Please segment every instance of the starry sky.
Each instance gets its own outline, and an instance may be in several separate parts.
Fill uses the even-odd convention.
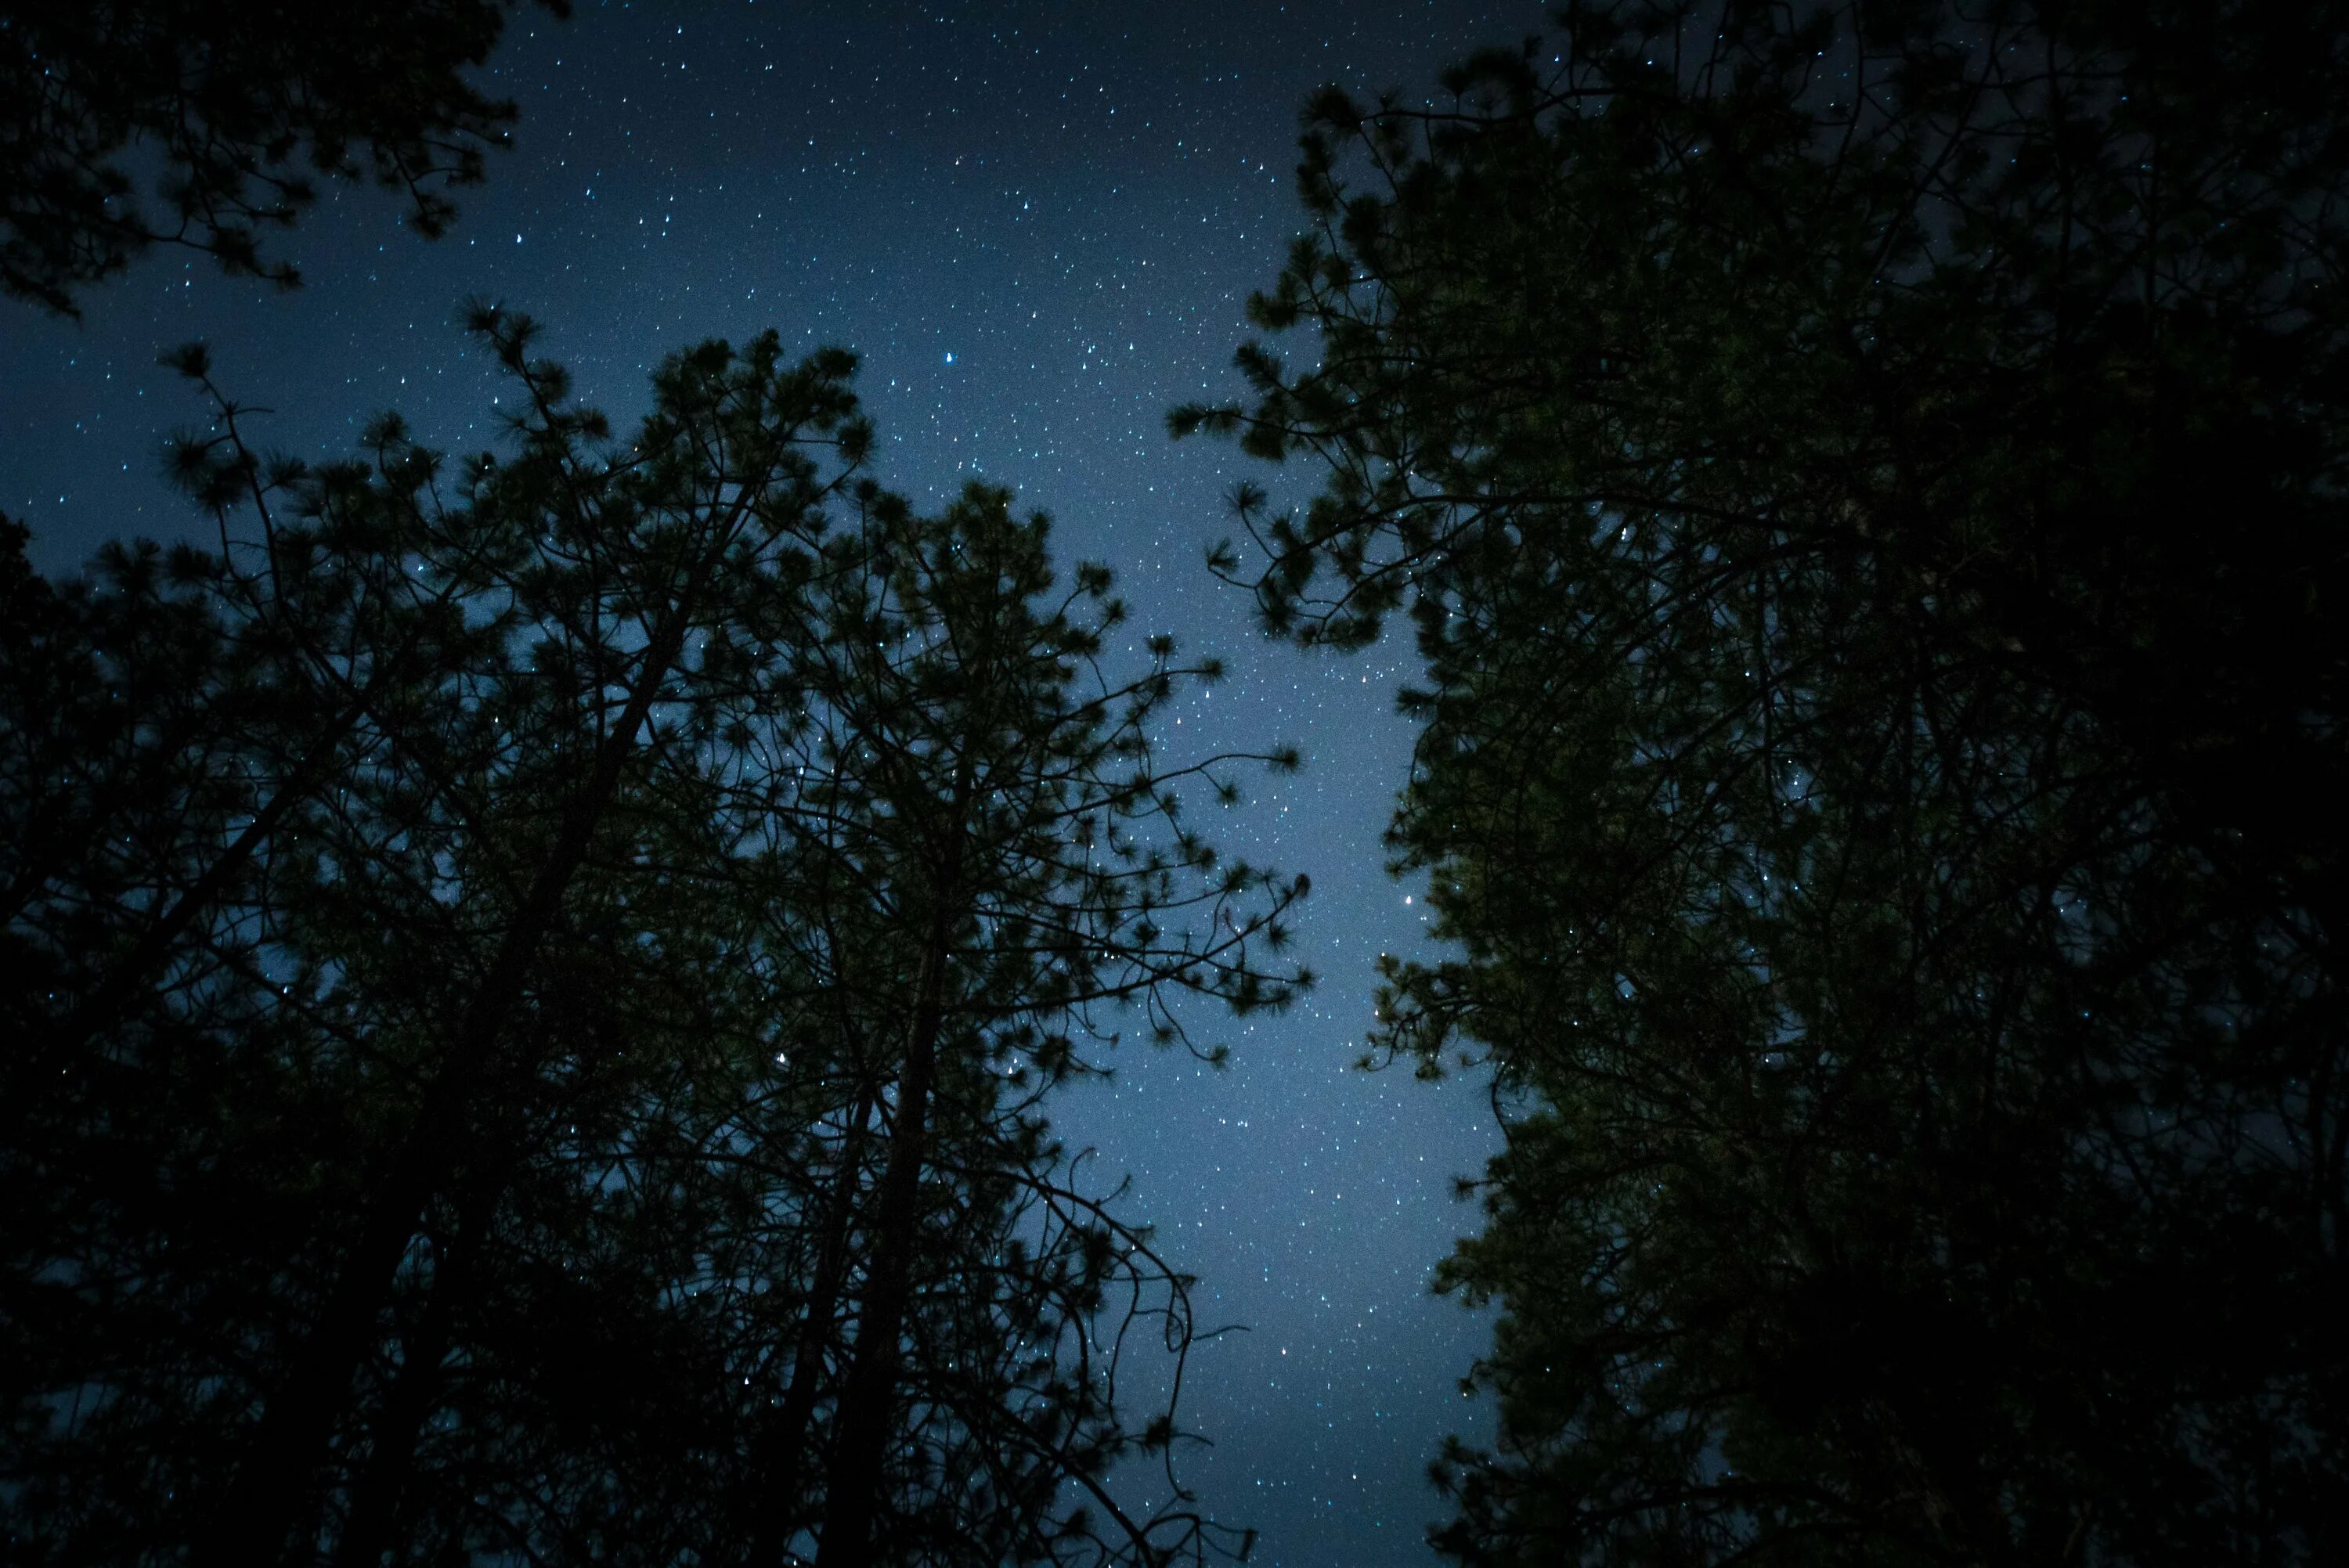
[[[1246,1325],[1194,1353],[1183,1423],[1213,1441],[1182,1460],[1209,1512],[1263,1532],[1254,1561],[1281,1568],[1361,1568],[1433,1562],[1422,1532],[1443,1511],[1423,1473],[1444,1432],[1483,1433],[1491,1417],[1456,1386],[1490,1332],[1487,1319],[1427,1290],[1429,1270],[1477,1218],[1453,1192],[1497,1144],[1485,1084],[1472,1071],[1434,1085],[1356,1070],[1376,954],[1417,948],[1422,906],[1382,872],[1380,839],[1411,741],[1392,701],[1413,661],[1399,639],[1352,657],[1306,655],[1264,641],[1240,592],[1217,584],[1202,563],[1241,477],[1301,501],[1315,476],[1258,468],[1226,444],[1166,438],[1169,405],[1236,396],[1247,294],[1271,282],[1300,215],[1292,192],[1298,105],[1322,82],[1423,96],[1444,64],[1541,26],[1536,0],[1257,0],[616,4],[581,0],[570,23],[524,12],[482,75],[522,109],[518,129],[448,238],[421,242],[380,191],[330,189],[299,229],[273,242],[306,276],[293,294],[223,276],[207,260],[157,253],[88,296],[78,325],[0,300],[0,509],[33,528],[36,564],[69,572],[106,536],[195,537],[195,516],[161,481],[162,440],[203,412],[157,355],[192,337],[212,343],[216,377],[238,399],[270,408],[264,438],[306,458],[346,454],[369,415],[397,407],[429,443],[461,451],[493,442],[500,385],[454,323],[460,301],[483,295],[538,317],[585,399],[626,423],[644,408],[646,370],[683,344],[777,328],[788,346],[854,348],[885,484],[933,503],[979,474],[1053,514],[1058,554],[1111,563],[1143,634],[1162,629],[1227,660],[1230,678],[1186,704],[1163,734],[1168,757],[1297,742],[1307,768],[1204,828],[1228,851],[1314,878],[1299,940],[1322,985],[1288,1016],[1201,1029],[1234,1047],[1223,1071],[1129,1045],[1111,1081],[1070,1091],[1054,1118],[1099,1184],[1131,1176],[1124,1213],[1154,1223],[1168,1256],[1196,1276],[1202,1323]]]

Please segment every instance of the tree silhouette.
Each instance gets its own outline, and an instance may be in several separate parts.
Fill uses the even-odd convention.
[[[1268,626],[1305,644],[1359,647],[1407,606],[1429,676],[1404,701],[1425,724],[1391,839],[1399,869],[1425,872],[1450,959],[1386,965],[1377,1047],[1438,1070],[1455,1044],[1489,1054],[1508,1143],[1483,1182],[1488,1221],[1439,1281],[1506,1311],[1475,1379],[1499,1396],[1497,1448],[1453,1447],[1437,1471],[1458,1510],[1439,1542],[1464,1562],[2323,1562],[2341,1551],[2349,1367],[2329,1326],[2344,1314],[2343,839],[2341,405],[2344,141],[2329,77],[2349,37],[2334,7],[1570,6],[1558,36],[1462,66],[1434,106],[1315,100],[1299,177],[1312,226],[1253,315],[1267,330],[1315,329],[1319,365],[1294,372],[1261,344],[1242,350],[1249,402],[1174,416],[1327,475],[1301,514],[1241,494]]]
[[[1130,681],[1102,675],[1122,612],[1098,566],[1055,601],[1043,524],[981,489],[927,519],[857,475],[870,444],[837,351],[787,365],[773,336],[675,355],[654,376],[654,411],[625,441],[575,406],[521,318],[482,308],[472,322],[522,392],[508,453],[448,465],[386,417],[357,462],[317,468],[261,454],[195,349],[176,359],[213,397],[212,427],[179,442],[178,471],[219,526],[217,552],[111,549],[93,579],[53,586],[9,558],[0,803],[8,811],[6,1258],[8,1434],[0,1460],[13,1550],[32,1561],[151,1556],[366,1564],[489,1553],[620,1562],[847,1560],[1161,1563],[1245,1550],[1174,1479],[1154,1511],[1112,1466],[1177,1441],[1171,1406],[1133,1433],[1117,1368],[1150,1330],[1178,1362],[1193,1334],[1187,1283],[1050,1138],[1043,1103],[1129,1008],[1155,1038],[1184,1040],[1177,992],[1245,1009],[1282,1004],[1305,976],[1262,967],[1297,885],[1217,859],[1177,817],[1185,779],[1230,792],[1239,757],[1159,766],[1145,727],[1187,677],[1164,641]]]
[[[294,285],[297,269],[262,253],[261,230],[290,226],[317,195],[312,176],[374,181],[406,196],[410,224],[436,238],[457,215],[447,189],[481,182],[486,148],[503,145],[514,106],[481,96],[460,73],[488,58],[514,0],[442,0],[398,8],[293,8],[249,0],[110,0],[93,5],[12,5],[0,18],[0,100],[14,105],[0,133],[0,288],[65,315],[78,315],[78,295],[160,242],[209,253],[228,271]],[[144,156],[158,161],[164,218],[150,217],[129,170]],[[568,0],[539,0],[555,15],[568,15]]]
[[[317,470],[254,458],[226,405],[214,437],[182,449],[187,479],[222,515],[225,554],[181,563],[204,600],[188,616],[253,655],[203,697],[226,718],[257,708],[275,723],[254,737],[203,735],[212,816],[181,831],[194,872],[139,852],[114,923],[138,934],[129,952],[26,1002],[33,1094],[19,1103],[48,1136],[21,1140],[26,1180],[206,1191],[215,1247],[192,1247],[184,1216],[110,1214],[81,1195],[104,1233],[56,1235],[11,1262],[68,1303],[110,1274],[167,1332],[147,1347],[94,1322],[89,1353],[119,1361],[67,1368],[104,1403],[34,1450],[47,1465],[88,1453],[87,1516],[220,1554],[274,1556],[314,1533],[330,1474],[356,1469],[393,1486],[405,1467],[400,1414],[439,1375],[413,1351],[446,1317],[458,1265],[548,1139],[663,1067],[650,1049],[623,1070],[556,1027],[566,1016],[545,987],[564,971],[658,983],[624,922],[631,863],[667,819],[640,807],[667,704],[706,700],[694,639],[746,600],[791,592],[825,492],[811,450],[863,451],[841,355],[784,367],[770,337],[739,358],[718,346],[673,360],[657,379],[657,409],[631,445],[595,451],[602,421],[563,406],[560,371],[526,359],[527,325],[485,312],[477,323],[528,393],[517,459],[469,464],[457,505],[442,498],[436,462],[387,420],[371,432],[372,463]],[[74,960],[92,888],[68,867],[47,868],[17,923],[33,946]],[[115,1130],[130,1109],[146,1114],[131,1147],[107,1152],[91,1126]],[[129,798],[176,825],[187,803]],[[67,650],[134,662],[169,649]],[[228,539],[239,501],[261,536]],[[57,1383],[21,1391],[36,1410]]]
[[[876,1540],[900,1419],[916,1260],[940,1250],[924,1231],[970,1223],[953,1205],[940,1215],[925,1182],[978,1192],[1007,1181],[1038,1208],[1055,1245],[1025,1259],[1038,1283],[1009,1275],[995,1336],[1055,1346],[1018,1377],[1022,1410],[970,1409],[935,1382],[929,1388],[983,1462],[1019,1474],[1042,1464],[1042,1497],[1064,1476],[1092,1493],[1087,1513],[1109,1513],[1114,1558],[1153,1563],[1205,1550],[1201,1520],[1187,1511],[1148,1522],[1128,1520],[1095,1478],[1128,1441],[1115,1430],[1112,1374],[1092,1365],[1084,1324],[1105,1287],[1149,1258],[1138,1237],[1105,1224],[1048,1178],[1027,1106],[1077,1067],[1077,1040],[1102,1037],[1115,1010],[1139,1008],[1160,1040],[1181,1037],[1171,994],[1204,991],[1242,1012],[1285,1003],[1302,975],[1280,980],[1248,963],[1249,942],[1281,943],[1280,910],[1300,892],[1242,863],[1226,864],[1181,824],[1176,785],[1204,776],[1228,791],[1232,757],[1171,769],[1153,766],[1146,724],[1185,673],[1167,665],[1172,641],[1154,639],[1156,666],[1124,685],[1100,678],[1104,634],[1123,618],[1103,568],[1086,567],[1062,605],[1039,604],[1052,584],[1042,517],[1014,521],[1008,493],[973,486],[937,520],[917,520],[889,505],[853,542],[854,569],[825,573],[837,591],[804,690],[820,707],[819,791],[807,798],[829,854],[854,866],[853,880],[887,901],[879,922],[901,949],[888,1032],[895,1058],[887,1142],[870,1203],[868,1253],[826,1475],[820,1563],[939,1559],[949,1540]],[[1065,1544],[1049,1534],[1010,1540],[974,1561],[1058,1555]],[[1150,1259],[1147,1267],[1176,1298],[1154,1310],[1186,1321],[1180,1282]],[[968,1270],[934,1285],[966,1299],[973,1294]],[[1005,1080],[1020,1089],[1010,1116],[996,1101]],[[1069,617],[1084,602],[1099,606],[1092,625]],[[1086,1534],[1073,1514],[1053,1528]]]

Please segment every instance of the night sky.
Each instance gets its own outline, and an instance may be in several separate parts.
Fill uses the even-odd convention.
[[[1095,1180],[1133,1179],[1123,1212],[1155,1223],[1168,1256],[1198,1276],[1202,1320],[1248,1326],[1195,1353],[1183,1422],[1214,1442],[1183,1462],[1211,1514],[1263,1532],[1255,1561],[1287,1568],[1428,1563],[1422,1530],[1443,1511],[1423,1471],[1444,1431],[1481,1432],[1490,1418],[1456,1386],[1489,1331],[1485,1319],[1428,1292],[1429,1270],[1477,1217],[1452,1191],[1495,1145],[1485,1083],[1471,1072],[1434,1086],[1356,1070],[1376,953],[1411,950],[1421,923],[1412,888],[1382,874],[1380,840],[1411,738],[1392,700],[1411,663],[1401,641],[1345,659],[1267,644],[1241,592],[1218,585],[1201,563],[1244,474],[1301,501],[1317,476],[1254,466],[1226,443],[1169,441],[1163,415],[1176,401],[1234,397],[1247,293],[1270,283],[1300,216],[1292,191],[1298,105],[1321,82],[1424,93],[1444,64],[1540,26],[1536,2],[815,5],[585,3],[567,25],[526,12],[492,61],[490,90],[519,101],[517,135],[443,241],[420,242],[381,191],[335,190],[274,249],[306,274],[296,294],[223,277],[208,259],[160,253],[87,296],[80,325],[0,300],[0,508],[32,527],[36,564],[67,572],[109,534],[194,537],[196,518],[160,480],[163,437],[203,409],[156,356],[201,336],[233,396],[273,409],[265,438],[312,459],[347,454],[369,415],[396,407],[429,442],[461,451],[493,442],[500,385],[454,323],[461,300],[489,296],[539,318],[585,400],[633,422],[651,365],[686,343],[778,328],[788,346],[854,348],[885,484],[932,503],[980,474],[1055,517],[1058,557],[1108,562],[1131,602],[1135,639],[1158,629],[1226,658],[1232,676],[1163,731],[1167,757],[1296,741],[1306,770],[1203,828],[1228,851],[1314,878],[1299,944],[1324,978],[1304,1007],[1241,1027],[1197,1019],[1235,1050],[1222,1072],[1129,1044],[1110,1083],[1072,1089],[1054,1116],[1071,1146],[1096,1146]]]

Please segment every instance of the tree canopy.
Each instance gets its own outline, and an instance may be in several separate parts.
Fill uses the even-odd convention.
[[[1407,610],[1427,672],[1403,702],[1424,726],[1390,838],[1397,870],[1425,876],[1447,957],[1385,965],[1377,1049],[1439,1071],[1461,1047],[1495,1070],[1508,1144],[1482,1183],[1487,1218],[1440,1279],[1505,1313],[1473,1379],[1499,1398],[1495,1447],[1454,1446],[1436,1471],[1457,1510],[1438,1542],[1464,1563],[2322,1563],[2347,1550],[2349,1130],[2343,986],[2348,535],[2343,525],[2347,15],[2337,5],[1921,4],[1568,6],[1554,36],[1461,65],[1434,104],[1325,94],[1309,108],[1299,184],[1311,226],[1251,314],[1267,333],[1309,333],[1298,368],[1263,342],[1241,350],[1249,399],[1173,416],[1321,476],[1301,511],[1239,494],[1255,553],[1217,552],[1278,635],[1350,649]]]
[[[293,263],[264,254],[262,231],[290,226],[317,195],[313,177],[376,182],[406,197],[409,223],[429,238],[442,233],[457,214],[448,189],[482,181],[487,150],[504,145],[514,105],[483,96],[462,73],[485,62],[518,0],[434,0],[398,6],[289,6],[266,0],[105,0],[95,4],[0,5],[0,289],[63,315],[78,315],[78,296],[159,242],[209,253],[224,269],[292,286],[299,278]],[[153,168],[161,217],[143,203],[134,173]],[[538,0],[555,15],[568,15],[568,0]]]
[[[215,391],[212,425],[180,442],[178,472],[219,527],[216,550],[109,547],[90,577],[53,585],[11,560],[0,658],[0,806],[7,824],[0,1269],[7,1440],[0,1452],[12,1559],[375,1563],[509,1556],[615,1562],[1173,1563],[1245,1551],[1176,1479],[1174,1410],[1139,1416],[1119,1369],[1152,1345],[1179,1358],[1193,1337],[1187,1280],[1050,1136],[1044,1097],[1127,1026],[1179,1044],[1175,995],[1277,1008],[1309,976],[1268,958],[1302,883],[1221,861],[1183,819],[1179,790],[1287,754],[1159,762],[1151,718],[1185,682],[1215,675],[1154,638],[1136,667],[1109,639],[1124,614],[1097,565],[1056,590],[1044,522],[985,488],[925,517],[862,475],[871,441],[837,350],[789,363],[773,335],[674,355],[654,374],[654,410],[624,439],[569,396],[524,320],[485,307],[473,323],[522,394],[507,451],[447,463],[387,416],[355,460],[318,467],[255,451],[243,411]],[[1165,1467],[1160,1503],[1146,1509],[1127,1458]],[[204,355],[177,362],[210,391]]]

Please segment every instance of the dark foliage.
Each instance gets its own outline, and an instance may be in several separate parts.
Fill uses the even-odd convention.
[[[1253,315],[1269,331],[1311,330],[1305,370],[1248,346],[1249,403],[1174,415],[1327,476],[1301,514],[1238,499],[1260,552],[1247,574],[1272,630],[1307,644],[1361,646],[1407,608],[1428,672],[1406,705],[1425,725],[1391,839],[1399,869],[1425,874],[1452,958],[1387,967],[1379,1047],[1438,1071],[1456,1046],[1490,1057],[1508,1144],[1483,1183],[1488,1220],[1440,1280],[1506,1311],[1475,1381],[1499,1398],[1499,1445],[1438,1466],[1457,1511],[1439,1542],[1464,1563],[2323,1563],[2349,1553],[2349,1058],[2343,1018],[2349,546],[2344,500],[2348,18],[2337,5],[1994,4],[1569,7],[1557,36],[1462,66],[1436,108],[1317,100],[1299,178],[1313,225]]]
[[[1176,785],[1225,778],[1240,758],[1158,767],[1147,723],[1185,678],[1164,641],[1131,681],[1102,677],[1120,612],[1100,567],[1056,596],[1042,525],[984,490],[926,519],[858,476],[870,443],[836,351],[789,365],[772,336],[673,356],[654,376],[654,411],[626,440],[566,400],[563,371],[531,356],[529,325],[485,309],[474,324],[522,392],[508,452],[449,465],[383,418],[360,460],[317,469],[256,454],[233,404],[179,447],[181,476],[220,524],[218,551],[110,550],[90,578],[51,585],[9,557],[0,649],[0,881],[7,889],[0,1069],[0,1513],[11,1562],[790,1561],[1162,1564],[1244,1551],[1166,1471],[1163,1507],[1137,1513],[1127,1455],[1170,1461],[1172,1408],[1132,1432],[1118,1369],[1147,1346],[1180,1358],[1193,1336],[1187,1284],[1050,1139],[1041,1103],[1125,1010],[1174,1042],[1173,994],[1278,1006],[1303,979],[1257,961],[1300,887],[1222,862],[1179,821]]]
[[[88,4],[11,3],[0,7],[0,289],[64,315],[78,315],[78,295],[160,242],[209,253],[228,271],[293,285],[296,268],[263,253],[262,231],[290,226],[317,195],[313,177],[373,181],[405,195],[410,225],[436,238],[457,215],[447,190],[481,181],[485,150],[504,145],[514,106],[482,96],[462,74],[487,59],[516,0],[432,0],[410,5],[287,5],[270,0],[91,0]],[[142,203],[133,173],[152,167],[162,215]],[[568,0],[539,0],[555,15],[568,15]]]

